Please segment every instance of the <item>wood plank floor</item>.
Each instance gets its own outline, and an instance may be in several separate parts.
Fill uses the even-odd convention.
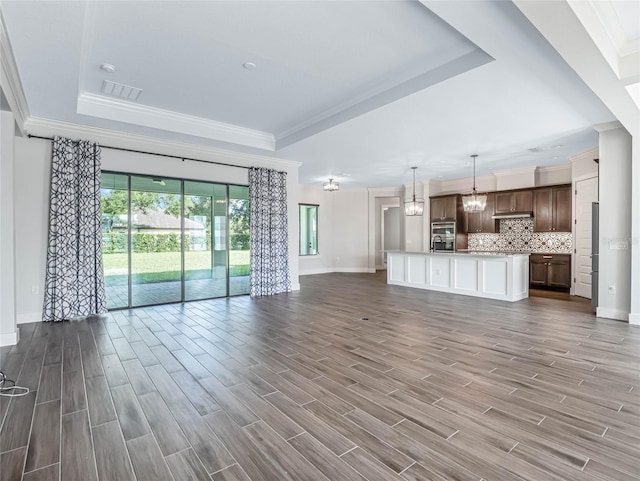
[[[335,480],[339,481],[420,480],[640,480],[640,330],[621,322],[593,318],[587,301],[533,297],[513,304],[386,285],[382,274],[332,274],[302,277],[302,291],[254,300],[242,297],[119,311],[84,321],[22,325],[19,345],[0,350],[0,369],[33,392],[21,398],[0,398],[0,478],[4,481],[158,481]]]

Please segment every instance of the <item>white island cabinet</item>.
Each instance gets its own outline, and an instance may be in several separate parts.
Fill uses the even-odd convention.
[[[509,301],[517,301],[529,297],[529,254],[508,254],[453,252],[448,253],[389,251],[387,255],[387,283],[396,285]]]

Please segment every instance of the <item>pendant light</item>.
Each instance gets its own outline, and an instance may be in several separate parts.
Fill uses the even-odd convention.
[[[416,199],[415,188],[415,179],[416,171],[417,167],[412,167],[413,173],[413,194],[411,200],[405,200],[404,205],[404,211],[406,216],[419,216],[423,215],[424,207],[425,202],[424,199]]]
[[[323,190],[331,192],[339,190],[339,183],[334,182],[332,177],[330,178],[328,183],[324,183],[323,186]]]
[[[463,207],[465,212],[481,212],[485,210],[486,206],[487,198],[487,194],[478,194],[476,189],[475,178],[475,165],[478,154],[471,155],[473,162],[473,188],[472,193],[468,195],[462,196]]]

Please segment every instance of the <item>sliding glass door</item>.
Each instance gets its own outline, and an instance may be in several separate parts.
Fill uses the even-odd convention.
[[[230,265],[229,274],[229,289],[230,295],[244,294],[249,293],[250,288],[249,283],[250,255],[249,244],[250,235],[249,216],[249,189],[245,186],[235,186],[231,185],[229,189],[229,235],[230,239],[229,260]]]
[[[131,176],[131,224],[131,307],[182,301],[182,265],[181,254],[182,248],[181,181],[173,179]]]
[[[185,181],[184,185],[185,193],[185,251],[184,255],[185,263],[185,300],[191,300],[227,296],[227,234],[226,230],[227,208],[227,185]]]
[[[103,257],[108,308],[133,307],[244,294],[249,294],[249,248],[248,187],[165,178],[102,172],[102,206]]]
[[[128,227],[129,205],[129,176],[109,173],[102,173],[101,183],[102,213],[101,227],[102,235],[103,267],[108,310],[109,309],[129,307],[129,231]]]

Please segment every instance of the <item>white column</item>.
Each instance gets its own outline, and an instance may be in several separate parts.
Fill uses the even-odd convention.
[[[7,111],[0,111],[0,246],[0,346],[15,345],[19,339],[19,332],[16,321],[15,293],[14,232],[14,184],[13,175],[14,153],[14,138],[15,126],[13,114]]]
[[[632,140],[632,195],[631,218],[631,291],[631,307],[629,317],[629,324],[640,325],[640,133],[636,132]]]
[[[599,224],[599,243],[600,249],[598,303],[596,316],[628,321],[631,305],[631,252],[630,248],[632,213],[632,164],[631,135],[617,122],[595,127],[599,132],[599,201],[600,205]]]
[[[422,191],[425,201],[425,207],[423,217],[423,235],[422,233],[423,245],[422,250],[429,253],[431,245],[431,234],[430,211],[430,191],[431,181],[427,179],[421,182],[422,186]]]

